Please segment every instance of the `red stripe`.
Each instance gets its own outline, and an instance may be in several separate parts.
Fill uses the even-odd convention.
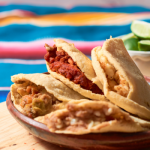
[[[0,57],[3,58],[25,58],[23,59],[27,58],[27,59],[31,58],[40,59],[38,58],[43,58],[43,57],[46,52],[45,48],[42,46],[38,47],[34,47],[30,50],[31,49],[27,49],[22,47],[21,49],[19,48],[10,48],[12,49],[8,48],[10,49],[4,47],[3,49],[0,45]]]
[[[143,77],[147,80],[146,81],[150,83],[150,77],[145,76]]]
[[[33,59],[31,58],[38,59],[43,58],[46,52],[46,51],[43,45],[41,46],[37,46],[30,48],[26,49],[28,48],[21,47],[21,48],[18,47],[14,48],[16,47],[9,48],[0,46],[0,58],[15,58],[30,59],[28,58]],[[90,46],[76,46],[79,50],[83,52],[84,54],[91,55],[91,50],[96,46],[98,45],[92,45]]]

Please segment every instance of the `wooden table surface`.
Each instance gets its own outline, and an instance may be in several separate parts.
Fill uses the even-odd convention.
[[[27,131],[20,125],[16,122],[16,121],[11,115],[7,109],[6,104],[5,102],[1,103],[0,104],[0,150],[69,150],[71,149],[63,148],[62,148],[44,141],[37,138],[32,135]]]

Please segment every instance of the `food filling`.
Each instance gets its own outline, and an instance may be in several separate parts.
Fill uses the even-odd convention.
[[[57,100],[53,95],[48,93],[44,88],[45,87],[35,85],[35,84],[29,82],[25,82],[20,84],[18,82],[16,85],[17,98],[19,98],[19,104],[23,110],[26,116],[30,117],[31,118],[35,118],[35,117],[44,115],[50,112],[51,110],[52,105],[56,103],[57,101]]]
[[[51,115],[49,118],[46,116],[45,122],[52,132],[54,132],[57,130],[66,130],[75,132],[87,130],[92,128],[101,123],[114,120],[129,120],[128,116],[120,113],[115,113],[115,112],[112,108],[108,108],[108,107],[104,105],[103,107],[99,109],[95,109],[91,107],[87,108],[83,107],[85,108],[74,109],[74,107],[69,105],[68,104],[67,109],[64,109],[60,112],[57,111],[51,114]]]
[[[46,47],[48,51],[46,55],[44,56],[45,60],[49,63],[49,66],[52,71],[62,75],[67,78],[71,81],[75,83],[76,84],[80,84],[81,87],[87,90],[89,90],[93,92],[94,93],[99,94],[103,94],[102,90],[98,88],[98,86],[88,79],[86,77],[82,71],[81,71],[77,65],[69,55],[62,49],[61,49],[58,51],[56,46],[51,47],[48,45],[46,45]]]
[[[125,97],[127,97],[127,96],[129,92],[129,85],[128,83],[120,73],[120,72],[116,70],[114,66],[111,64],[110,63],[106,57],[102,54],[101,55],[101,51],[100,50],[99,58],[101,66],[106,74],[107,79],[109,87],[109,89],[116,92],[121,95]]]

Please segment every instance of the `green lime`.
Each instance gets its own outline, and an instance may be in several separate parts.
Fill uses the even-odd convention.
[[[136,38],[136,37],[133,33],[129,33],[129,34],[123,36],[122,39],[124,41],[131,38]]]
[[[150,39],[150,23],[149,23],[142,21],[134,20],[131,25],[131,30],[134,34],[135,35],[141,39]]]
[[[138,47],[140,51],[150,51],[150,40],[142,40],[138,42]]]
[[[138,51],[138,39],[136,38],[131,38],[126,40],[125,39],[124,44],[127,50],[134,50]]]

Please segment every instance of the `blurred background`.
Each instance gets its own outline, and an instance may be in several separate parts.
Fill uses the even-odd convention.
[[[90,57],[92,48],[96,46],[102,46],[104,41],[110,37],[120,37],[129,33],[131,33],[130,27],[133,20],[142,20],[150,22],[150,0],[144,0],[141,1],[137,0],[70,0],[53,0],[55,1],[47,0],[0,0],[0,80],[0,102],[5,101],[11,85],[11,76],[20,73],[38,73],[47,72],[45,63],[44,56],[46,52],[44,45],[46,43],[50,45],[54,45],[53,38],[60,38],[75,44],[75,46],[89,57]]]
[[[89,0],[54,0],[56,1],[48,0],[0,0],[1,3],[20,3],[20,4],[22,3],[36,5],[50,5],[57,6],[55,5],[62,7],[70,7],[76,5],[88,5],[105,6],[113,6],[130,5],[134,5],[145,6],[149,7],[150,5],[150,4],[149,0],[141,0],[143,1],[139,0],[91,0],[93,1]]]

